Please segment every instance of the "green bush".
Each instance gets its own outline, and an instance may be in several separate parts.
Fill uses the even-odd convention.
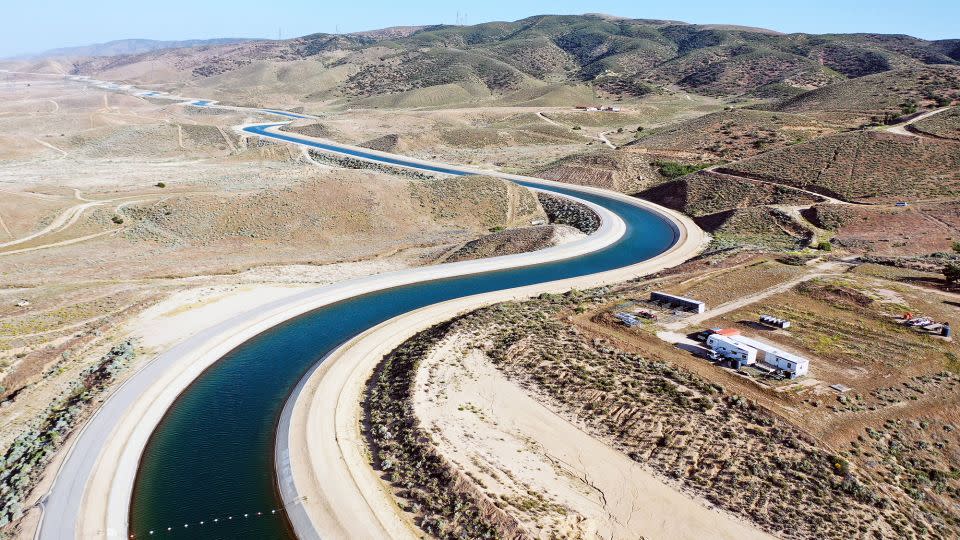
[[[661,161],[657,161],[652,164],[657,167],[660,174],[667,178],[672,179],[687,175],[703,169],[708,166],[704,164],[685,164],[673,162]]]
[[[954,262],[948,262],[943,268],[942,272],[948,285],[952,287],[957,287],[960,283],[960,263]]]
[[[161,188],[165,188],[166,186],[167,185],[163,182],[158,182],[156,185],[156,187]]]
[[[111,219],[112,222],[119,225],[123,223],[124,222],[123,218],[119,215],[113,215]]]
[[[826,251],[828,252],[832,251],[833,247],[831,242],[827,240],[821,240],[817,245],[817,249],[822,251]]]
[[[918,111],[918,107],[916,101],[910,100],[901,105],[901,111],[904,115],[908,115],[916,113]]]

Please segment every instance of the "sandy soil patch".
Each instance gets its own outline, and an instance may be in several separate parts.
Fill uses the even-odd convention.
[[[482,351],[466,348],[466,340],[455,337],[447,339],[425,358],[418,373],[413,408],[425,429],[432,433],[439,452],[480,485],[490,498],[510,507],[509,511],[537,538],[702,538],[706,535],[717,538],[770,538],[764,533],[692,499],[660,481],[627,456],[592,437],[535,400],[496,369]]]

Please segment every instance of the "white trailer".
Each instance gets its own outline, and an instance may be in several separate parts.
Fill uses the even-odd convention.
[[[759,352],[758,360],[768,365],[787,372],[792,379],[807,374],[809,369],[809,360],[778,348],[770,344],[743,336],[735,335],[728,338],[741,346],[750,347]]]
[[[755,348],[745,345],[736,342],[729,337],[717,334],[712,334],[708,338],[706,343],[712,350],[721,356],[742,365],[751,365],[756,362],[757,352]]]
[[[765,358],[764,362],[786,372],[793,378],[806,375],[809,370],[809,360],[805,358],[789,353],[779,351],[772,354],[768,353]]]

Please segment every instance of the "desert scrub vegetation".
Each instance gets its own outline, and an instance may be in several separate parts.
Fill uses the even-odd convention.
[[[826,448],[790,423],[743,397],[727,392],[723,387],[656,358],[623,352],[602,339],[590,339],[564,320],[579,307],[604,299],[604,291],[573,292],[565,295],[544,295],[532,301],[507,303],[481,309],[434,330],[448,336],[455,333],[468,339],[471,346],[483,350],[499,370],[568,418],[674,484],[777,535],[787,538],[951,538],[958,530],[941,512],[919,504],[917,500],[879,476],[859,469],[855,462]],[[434,343],[420,340],[424,349]]]
[[[812,233],[792,219],[790,215],[780,209],[762,206],[749,208],[729,210],[695,218],[696,223],[705,230],[711,233],[715,244],[742,246],[750,246],[759,250],[790,251],[801,249],[809,244]]]
[[[655,161],[652,165],[656,167],[659,173],[667,179],[673,179],[699,171],[707,167],[707,164],[688,164],[666,161]]]
[[[957,357],[951,352],[946,352],[945,356],[948,369],[940,372],[911,377],[897,385],[875,388],[866,393],[852,392],[838,395],[836,404],[830,406],[834,412],[854,412],[877,411],[886,408],[898,408],[910,402],[915,402],[927,397],[935,396],[948,401],[951,395],[956,395],[960,389],[960,370],[951,371],[951,361],[955,361]]]
[[[799,112],[826,111],[848,111],[860,114],[872,114],[874,123],[881,123],[885,114],[901,115],[903,103],[913,102],[924,108],[936,107],[945,100],[952,101],[960,97],[960,69],[953,66],[924,66],[884,72],[841,82],[802,94],[783,103],[779,110]]]
[[[924,134],[946,139],[956,140],[960,140],[960,107],[955,107],[916,122],[910,126],[913,130]]]
[[[861,131],[852,133],[828,136],[802,144],[771,151],[724,167],[719,171],[785,184],[850,201],[866,201],[901,200],[912,197],[923,198],[956,196],[960,191],[960,154],[955,143],[928,139],[910,138],[874,131]]]
[[[523,74],[509,64],[471,52],[452,49],[429,49],[431,50],[408,51],[388,56],[375,63],[365,63],[341,85],[341,90],[346,96],[357,97],[400,92],[441,85],[480,80],[491,92],[503,92],[519,88],[524,79]]]
[[[882,474],[920,504],[939,509],[954,535],[960,527],[960,515],[956,512],[957,503],[960,499],[960,469],[956,455],[958,448],[958,426],[939,416],[924,416],[910,420],[890,419],[877,428],[867,428],[850,446],[850,453],[877,463],[878,474]]]
[[[448,325],[440,325],[414,336],[385,357],[368,382],[363,399],[364,415],[364,432],[371,454],[372,465],[393,488],[405,511],[412,515],[415,523],[430,537],[447,539],[478,538],[516,538],[522,536],[516,522],[489,500],[465,477],[451,467],[431,446],[429,433],[421,427],[413,412],[412,399],[417,369],[420,361],[445,333]]]
[[[741,208],[766,205],[800,205],[809,204],[818,200],[811,196],[786,187],[762,183],[709,171],[701,171],[694,174],[672,180],[643,191],[637,196],[683,212],[693,217],[698,217]]]
[[[359,170],[371,170],[399,176],[421,180],[437,180],[436,176],[411,169],[383,164],[325,152],[309,150],[310,158],[317,162],[343,168]]]
[[[463,176],[450,178],[410,182],[411,198],[432,214],[437,219],[450,219],[461,218],[475,220],[485,229],[517,223],[528,225],[531,220],[544,217],[536,197],[532,191],[507,181],[489,177],[475,176]],[[452,207],[448,201],[458,201],[458,205]]]
[[[22,517],[24,500],[39,479],[49,461],[62,445],[64,440],[89,412],[89,406],[98,395],[104,391],[120,372],[130,364],[135,355],[134,344],[129,340],[115,346],[95,364],[87,368],[59,400],[49,406],[35,427],[21,434],[7,449],[0,463],[0,528]]]
[[[765,258],[761,258],[742,266],[737,266],[725,271],[719,271],[707,278],[687,281],[679,285],[667,288],[667,292],[704,300],[709,306],[716,306],[752,293],[772,287],[803,275],[804,268]]]
[[[698,153],[705,156],[728,161],[743,159],[765,151],[793,144],[836,132],[835,127],[803,115],[778,112],[737,109],[729,111],[720,111],[655,130],[628,146],[649,149],[655,154],[657,150],[680,151]]]
[[[648,161],[649,157],[631,152],[625,152],[601,150],[580,154],[574,154],[555,161],[540,170],[531,171],[532,175],[542,178],[561,182],[600,187],[624,193],[634,193],[662,180]]]

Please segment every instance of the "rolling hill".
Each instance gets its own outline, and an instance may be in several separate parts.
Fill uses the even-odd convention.
[[[251,99],[279,93],[289,69],[295,69],[299,78],[319,81],[311,90],[296,89],[297,101],[327,101],[347,103],[403,93],[404,99],[376,100],[368,105],[391,107],[422,103],[428,106],[489,101],[507,103],[556,92],[557,87],[590,86],[597,98],[629,100],[668,88],[716,97],[788,97],[843,81],[895,71],[960,64],[960,47],[955,40],[928,41],[910,37],[869,34],[832,35],[780,34],[760,29],[614,17],[602,15],[559,16],[543,15],[512,22],[492,22],[468,26],[441,25],[397,28],[341,35],[315,34],[289,40],[229,43],[86,58],[73,63],[71,72],[146,83],[175,81],[214,90],[239,83],[254,87],[249,93]]]
[[[166,49],[186,48],[225,45],[253,41],[252,39],[240,38],[217,38],[215,39],[200,39],[173,41],[168,41],[145,39],[125,39],[87,45],[52,49],[28,57],[42,58],[59,57],[86,57],[131,55]]]

